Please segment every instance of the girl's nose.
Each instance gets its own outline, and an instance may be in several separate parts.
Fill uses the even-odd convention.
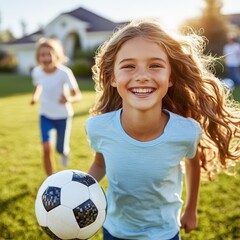
[[[141,83],[148,82],[150,80],[148,78],[142,77],[141,78],[137,78],[136,81]]]
[[[150,80],[150,78],[146,70],[144,69],[139,69],[139,71],[137,71],[135,76],[135,80],[139,82],[145,82]]]

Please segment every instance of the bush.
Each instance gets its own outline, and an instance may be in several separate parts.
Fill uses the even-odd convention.
[[[0,51],[0,72],[12,72],[16,70],[17,62],[16,57],[14,57],[14,56],[3,51]]]
[[[73,63],[69,65],[69,66],[73,72],[76,77],[91,77],[92,75],[91,69],[92,65],[91,64],[88,60],[83,59],[79,59],[77,60]]]

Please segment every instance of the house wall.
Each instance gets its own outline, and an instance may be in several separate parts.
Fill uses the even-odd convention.
[[[16,54],[17,56],[18,63],[17,67],[17,71],[22,74],[27,75],[29,75],[30,74],[33,67],[36,66],[35,55],[35,50],[33,51],[20,51]]]
[[[47,37],[51,37],[54,36],[58,38],[63,43],[64,47],[68,49],[69,46],[74,43],[70,42],[69,41],[69,36],[73,33],[74,33],[78,34],[80,41],[81,48],[84,50],[95,47],[103,42],[109,38],[112,33],[112,32],[87,32],[88,26],[89,28],[88,23],[78,20],[73,17],[69,15],[61,15],[54,20],[49,24],[45,27],[44,33]]]
[[[58,38],[64,45],[67,40],[68,35],[74,32],[78,34],[81,42],[81,46],[83,49],[87,49],[89,45],[88,46],[88,41],[86,31],[88,24],[84,22],[78,20],[68,15],[61,15],[49,24],[48,24],[44,30],[44,32],[45,36],[50,37],[54,36]]]
[[[87,33],[88,44],[88,48],[96,48],[94,47],[98,46],[108,39],[109,39],[112,34],[112,32],[96,32],[94,33]]]
[[[73,34],[69,34],[66,38],[64,43],[63,46],[64,44],[65,53],[68,57],[69,59],[73,59],[74,55],[74,48],[76,39],[75,39]]]

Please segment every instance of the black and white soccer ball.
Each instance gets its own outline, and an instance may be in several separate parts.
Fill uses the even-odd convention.
[[[94,235],[102,226],[105,220],[107,204],[105,194],[98,182],[90,175],[84,172],[76,170],[63,170],[50,176],[43,182],[38,191],[35,203],[35,211],[37,220],[39,224],[51,238],[59,240],[62,239],[87,239]]]

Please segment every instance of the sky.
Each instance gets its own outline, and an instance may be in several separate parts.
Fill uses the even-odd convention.
[[[23,22],[27,25],[25,29],[27,34],[32,33],[47,25],[51,21],[64,12],[68,12],[80,7],[82,7],[110,20],[117,22],[130,20],[135,18],[152,17],[159,18],[163,25],[170,29],[174,29],[183,19],[199,16],[203,7],[205,6],[205,0],[4,0],[0,0],[0,31],[8,29],[13,33],[15,37],[21,37],[23,33],[21,22]],[[240,0],[222,0],[223,3],[222,14],[240,13]]]

